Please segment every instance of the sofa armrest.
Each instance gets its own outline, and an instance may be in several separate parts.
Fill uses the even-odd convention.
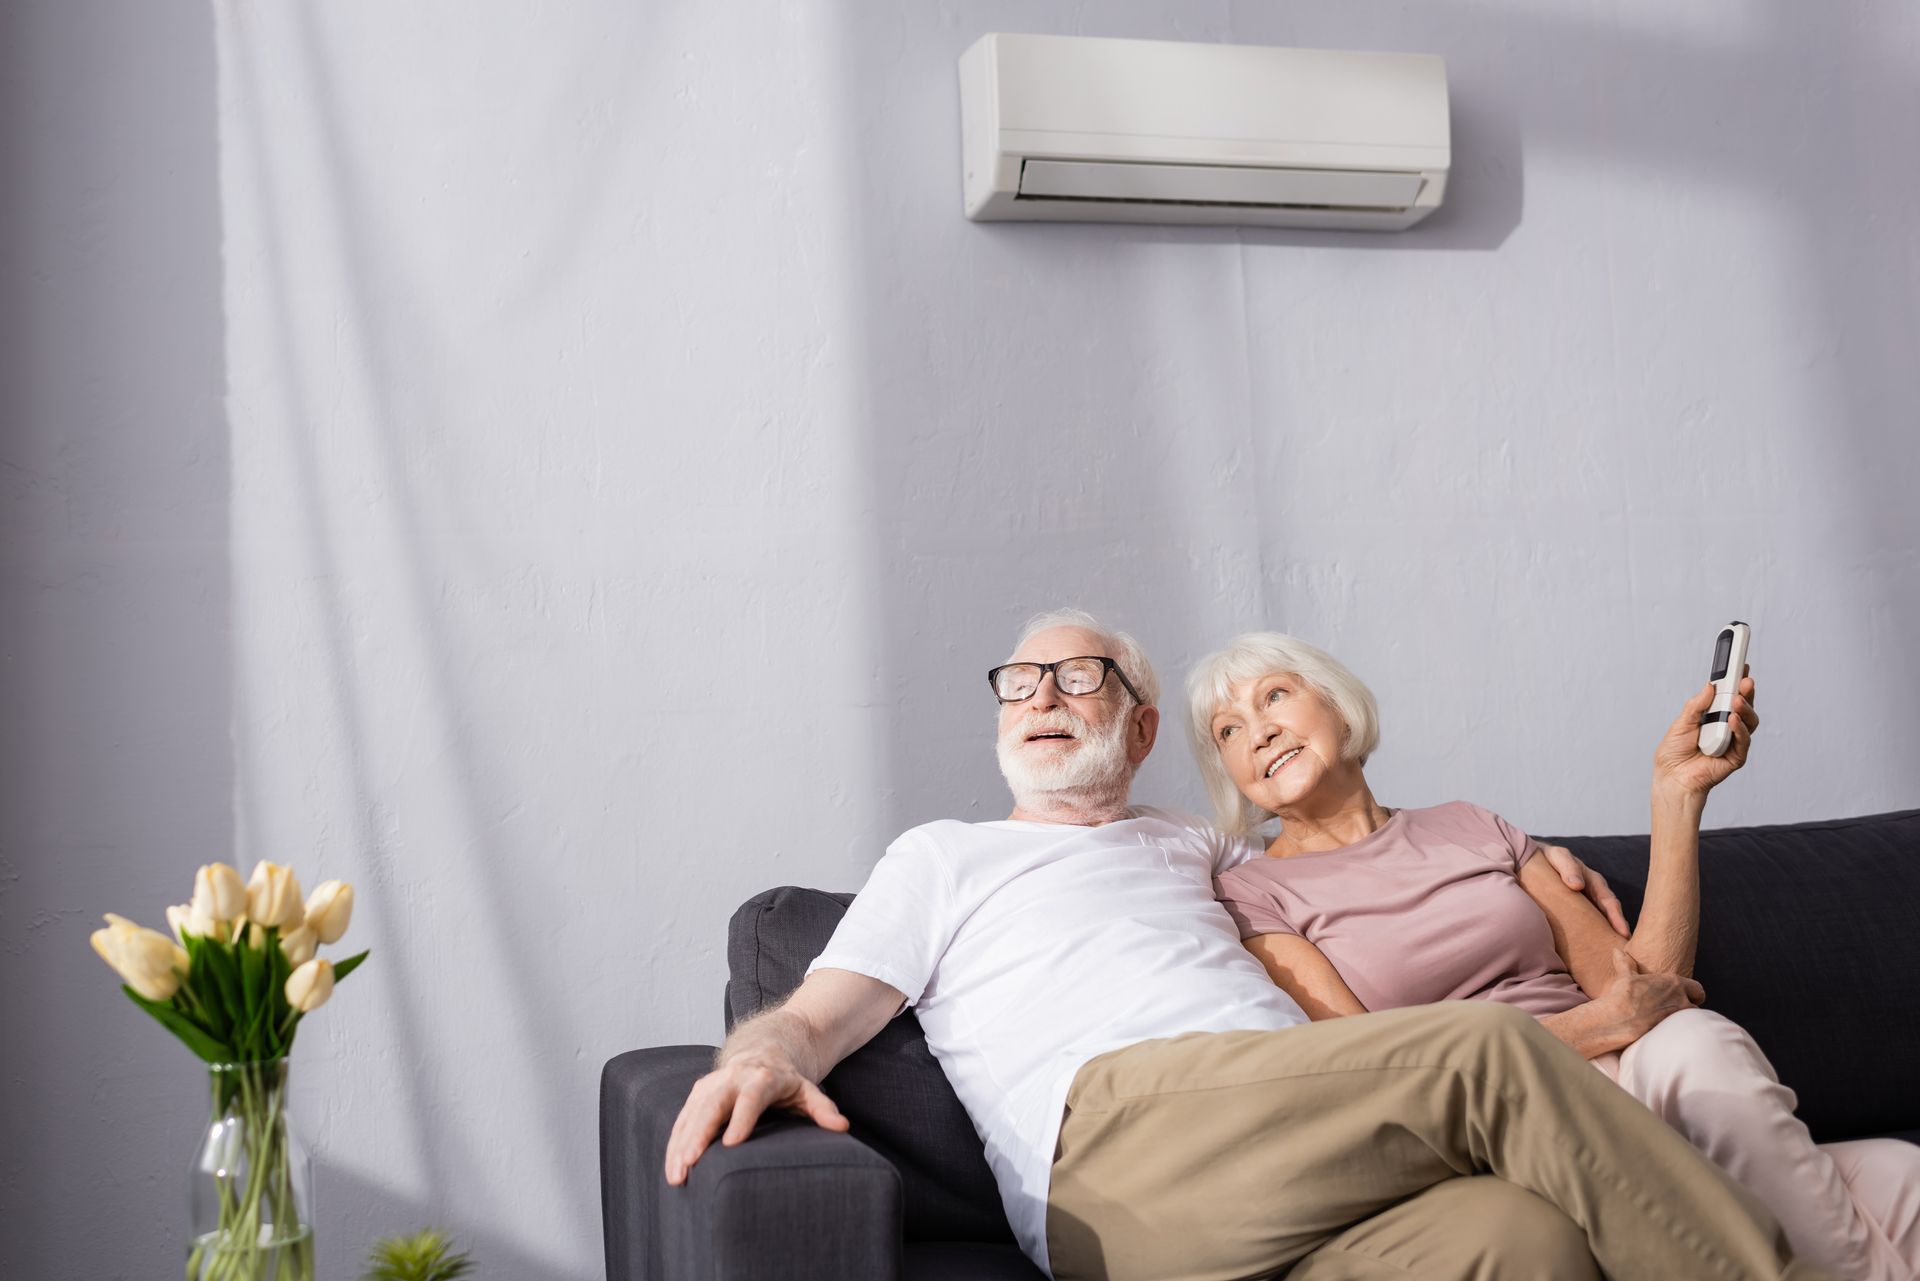
[[[902,1209],[900,1177],[892,1165],[857,1140],[783,1115],[763,1120],[750,1140],[738,1147],[709,1147],[681,1187],[667,1187],[662,1170],[667,1137],[693,1083],[712,1066],[713,1047],[679,1046],[630,1051],[607,1062],[601,1078],[601,1168],[603,1227],[608,1281],[841,1281],[849,1277],[892,1279],[901,1275]]]

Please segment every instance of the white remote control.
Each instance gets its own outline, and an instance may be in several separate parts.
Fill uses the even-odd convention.
[[[1699,733],[1699,746],[1702,753],[1710,757],[1722,757],[1733,741],[1731,722],[1732,704],[1746,667],[1751,628],[1743,622],[1734,621],[1721,631],[1716,643],[1711,676],[1715,691],[1711,704],[1703,718]]]

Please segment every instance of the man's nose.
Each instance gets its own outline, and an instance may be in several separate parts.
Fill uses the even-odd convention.
[[[1064,706],[1064,696],[1058,686],[1054,671],[1045,671],[1041,676],[1034,692],[1030,699],[1033,706],[1043,709]]]

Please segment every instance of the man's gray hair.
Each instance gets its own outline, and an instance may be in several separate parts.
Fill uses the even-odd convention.
[[[1072,627],[1095,633],[1101,640],[1107,656],[1112,658],[1138,693],[1142,706],[1157,706],[1160,689],[1158,679],[1142,647],[1130,634],[1107,627],[1088,612],[1075,608],[1063,608],[1036,614],[1026,622],[1015,642],[1013,652],[1017,653],[1034,635],[1045,630],[1062,627]]]
[[[1379,723],[1376,699],[1366,685],[1335,657],[1312,645],[1279,632],[1256,632],[1238,636],[1225,647],[1201,660],[1188,676],[1189,741],[1221,826],[1236,835],[1253,829],[1274,815],[1246,799],[1226,772],[1212,730],[1212,720],[1239,687],[1279,673],[1292,676],[1312,687],[1338,714],[1346,726],[1343,757],[1364,764],[1378,745]]]

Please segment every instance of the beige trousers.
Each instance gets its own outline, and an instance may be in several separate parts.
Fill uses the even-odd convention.
[[[1197,1034],[1138,1044],[1089,1061],[1075,1077],[1052,1171],[1047,1232],[1054,1276],[1062,1281],[1232,1281],[1288,1275],[1296,1281],[1378,1277],[1449,1279],[1592,1278],[1596,1262],[1612,1281],[1808,1279],[1829,1275],[1789,1260],[1784,1236],[1763,1208],[1665,1124],[1516,1009],[1489,1002],[1450,1002],[1271,1031]]]

